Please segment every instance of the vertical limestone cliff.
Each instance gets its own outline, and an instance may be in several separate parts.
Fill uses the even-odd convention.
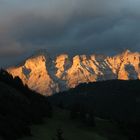
[[[98,81],[116,79],[127,80],[136,79],[140,79],[140,53],[136,52],[131,52],[127,49],[126,51],[122,53],[112,57],[100,55],[92,55],[88,56],[84,55],[77,55],[72,58],[70,57],[66,54],[62,54],[58,56],[53,60],[45,53],[40,53],[27,59],[24,63],[20,65],[15,67],[11,67],[7,69],[8,72],[14,76],[12,77],[18,76],[22,79],[23,83],[28,85],[31,89],[36,91],[44,95],[49,96],[56,92],[66,90],[69,88],[73,88],[79,84],[82,83],[94,82]]]

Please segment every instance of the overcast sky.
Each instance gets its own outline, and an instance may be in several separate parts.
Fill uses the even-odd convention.
[[[115,54],[124,50],[125,49],[129,49],[133,51],[140,51],[140,0],[0,0],[0,66],[10,65],[21,61],[25,57],[31,54],[35,50],[43,48],[46,48],[51,55],[67,52],[72,55],[77,54],[84,54],[101,53],[109,55]]]

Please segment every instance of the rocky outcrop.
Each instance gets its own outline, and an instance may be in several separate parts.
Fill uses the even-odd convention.
[[[53,93],[65,90],[69,88],[73,88],[79,84],[82,83],[94,82],[98,81],[116,79],[126,80],[133,79],[140,79],[140,53],[136,52],[131,52],[127,49],[126,51],[118,55],[110,57],[101,55],[92,55],[88,56],[84,55],[78,55],[72,58],[70,57],[66,54],[62,54],[58,56],[53,60],[45,53],[40,53],[26,60],[22,65],[14,67],[8,68],[7,71],[13,75],[15,78],[15,76],[19,76],[22,80],[24,84],[26,84],[32,89],[44,95],[48,96],[53,94]]]

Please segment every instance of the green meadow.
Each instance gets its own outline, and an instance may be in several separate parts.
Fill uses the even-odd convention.
[[[71,120],[69,116],[69,111],[57,109],[54,113],[53,118],[45,120],[43,124],[37,125],[33,125],[31,128],[32,132],[32,136],[30,137],[26,137],[19,140],[57,140],[56,136],[57,132],[58,129],[62,129],[63,133],[64,140],[127,140],[127,138],[125,137],[117,126],[111,122],[110,121],[98,118],[96,118],[96,127],[88,127],[83,124],[78,120]]]

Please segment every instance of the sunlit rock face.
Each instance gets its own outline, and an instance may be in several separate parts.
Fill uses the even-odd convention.
[[[43,52],[31,57],[31,58],[27,59],[22,65],[14,67],[9,68],[6,70],[14,76],[12,77],[18,76],[22,79],[23,83],[28,85],[29,87],[30,88],[44,95],[49,96],[57,92],[63,91],[68,89],[69,88],[73,88],[77,86],[78,84],[83,83],[93,82],[105,80],[118,79],[125,80],[140,79],[140,53],[137,52],[133,53],[128,50],[118,55],[111,57],[100,55],[92,55],[88,56],[84,55],[76,55],[76,56],[72,58],[70,57],[66,54],[62,54],[58,56],[54,59],[52,59],[47,55],[48,54]]]
[[[16,67],[9,68],[8,71],[10,73],[15,77],[15,76],[19,76],[22,80],[24,84],[28,85],[29,87],[30,88],[44,95],[50,95],[55,92],[59,90],[57,90],[57,85],[53,80],[53,79],[49,73],[48,69],[52,66],[49,65],[51,64],[49,59],[43,55],[39,55],[39,56],[34,57],[26,60],[24,64],[20,66]]]

